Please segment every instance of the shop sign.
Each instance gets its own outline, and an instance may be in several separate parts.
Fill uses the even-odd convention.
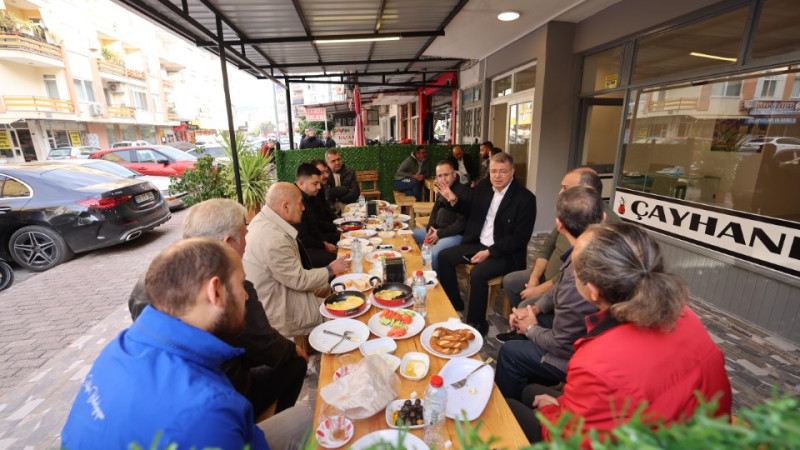
[[[612,89],[617,87],[618,79],[618,73],[613,73],[611,74],[605,75],[604,80],[604,88],[608,89]]]
[[[69,130],[69,135],[70,141],[72,146],[82,146],[80,131]]]
[[[332,135],[338,146],[353,146],[355,137],[354,135],[355,127],[351,126],[347,126],[343,127],[337,127],[333,128]]]
[[[796,124],[796,118],[792,117],[748,117],[744,119],[746,124]]]
[[[788,221],[679,200],[662,198],[620,187],[616,193],[613,205],[615,212],[623,219],[673,237],[795,276],[800,276],[800,225]]]
[[[781,115],[796,115],[800,114],[800,101],[765,100],[754,101],[752,105],[748,104],[751,108],[748,114],[752,116]]]
[[[307,122],[326,122],[326,107],[318,107],[316,108],[305,108],[305,117]]]
[[[6,150],[10,150],[12,148],[11,146],[11,142],[9,132],[6,130],[0,130],[0,149]]]

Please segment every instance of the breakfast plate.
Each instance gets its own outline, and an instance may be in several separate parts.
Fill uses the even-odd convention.
[[[343,233],[345,238],[351,239],[358,238],[369,238],[377,234],[377,230],[365,229],[360,230],[356,230]]]
[[[392,401],[386,408],[385,413],[386,423],[392,428],[399,428],[399,425],[393,421],[395,411],[400,412],[406,401],[411,401],[411,407],[421,407],[424,413],[424,400],[420,399],[398,399]],[[409,429],[417,429],[424,428],[424,423],[411,425],[410,424]],[[419,405],[416,405],[417,400],[419,400]],[[424,421],[424,417],[420,419]]]
[[[474,328],[455,319],[449,321],[436,323],[429,326],[422,331],[420,338],[421,343],[424,349],[433,355],[443,358],[448,359],[471,356],[479,352],[483,345],[483,339],[481,334]],[[442,353],[434,349],[431,343],[432,338],[435,330],[440,327],[449,330],[469,330],[473,335],[473,339],[466,342],[468,347],[461,349],[458,353],[450,354]]]
[[[494,380],[494,370],[489,364],[468,377],[466,385],[458,390],[450,385],[462,379],[473,370],[482,364],[482,361],[465,357],[453,358],[440,370],[439,374],[443,379],[447,394],[446,416],[452,419],[463,418],[462,410],[466,412],[468,421],[476,420],[485,409],[492,391]]]
[[[369,280],[371,275],[364,273],[350,273],[339,276],[333,279],[330,284],[331,288],[335,290],[334,286],[340,283],[346,288],[343,290],[354,290],[362,292],[366,292],[374,287]]]
[[[425,318],[411,310],[401,309],[394,310],[386,309],[379,314],[373,315],[368,322],[367,325],[371,332],[377,336],[395,339],[406,339],[417,335],[425,328]],[[410,323],[403,323],[405,329],[401,326],[395,327],[381,323],[382,318],[384,322],[395,321],[394,323],[403,322],[400,317],[410,317]],[[394,328],[396,330],[402,329],[406,332],[401,335],[389,335]]]
[[[370,298],[372,296],[368,296],[365,303],[364,307],[358,312],[354,314],[346,316],[349,318],[353,318],[358,317],[364,314],[370,310],[372,304]],[[328,311],[324,303],[321,303],[319,309],[321,314],[325,317],[329,319],[340,319],[341,317],[335,316]]]
[[[350,249],[354,240],[346,238],[341,240],[335,245],[339,248]],[[368,240],[363,238],[356,238],[360,243],[361,241],[362,249],[370,244]]]
[[[321,353],[339,354],[348,352],[358,348],[360,344],[369,338],[370,332],[368,327],[363,322],[349,318],[337,318],[337,319],[323,323],[314,328],[311,332],[308,339],[309,343],[313,348]],[[345,331],[350,331],[349,336],[355,340],[343,339],[336,335],[343,335]],[[327,331],[336,334],[329,334],[324,332]]]
[[[402,257],[402,254],[399,252],[391,250],[381,250],[368,253],[365,256],[366,261],[375,264],[379,263],[383,258]]]

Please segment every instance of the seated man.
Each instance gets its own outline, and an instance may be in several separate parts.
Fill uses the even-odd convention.
[[[349,263],[344,256],[335,260],[325,268],[312,268],[307,254],[297,240],[297,230],[291,225],[301,222],[303,207],[301,191],[291,183],[280,182],[272,185],[267,194],[265,207],[257,214],[248,227],[247,239],[251,244],[247,246],[243,259],[244,267],[249,279],[253,282],[270,321],[275,329],[285,336],[291,338],[309,334],[312,329],[324,320],[318,309],[324,297],[329,291],[329,282],[337,275],[349,270]]]
[[[308,407],[294,407],[255,426],[252,405],[235,390],[221,368],[222,363],[245,352],[223,341],[245,330],[245,276],[239,255],[231,247],[211,238],[190,238],[172,244],[154,259],[147,272],[145,286],[152,306],[147,306],[137,320],[107,345],[96,359],[78,392],[61,434],[61,445],[65,448],[128,448],[134,444],[142,447],[211,448],[234,448],[269,449],[264,433],[268,434],[275,448],[296,448],[303,436],[311,425],[313,414]]]
[[[420,146],[400,164],[394,178],[394,186],[397,191],[415,197],[417,201],[421,201],[422,187],[425,178],[429,172],[429,163],[426,157],[427,153],[425,147]]]
[[[355,172],[343,164],[339,150],[336,148],[329,148],[325,153],[326,162],[330,171],[330,175],[327,185],[328,186],[327,199],[336,214],[341,214],[344,205],[351,203],[356,202],[360,194],[360,187]]]
[[[433,245],[432,260],[432,267],[434,271],[438,270],[438,255],[443,250],[461,244],[462,234],[466,227],[466,216],[451,210],[447,201],[444,197],[438,196],[437,200],[432,208],[427,228],[419,228],[412,231],[416,244],[421,245],[426,238]],[[436,182],[437,186],[441,183],[443,187],[448,187],[459,198],[468,200],[472,194],[471,189],[467,186],[458,182],[458,177],[453,164],[450,160],[441,160],[436,167]]]
[[[553,286],[560,275],[560,268],[563,263],[561,256],[571,245],[563,234],[559,233],[556,227],[550,234],[542,247],[538,249],[534,255],[535,260],[534,267],[510,273],[503,278],[503,286],[512,307],[523,307],[533,304]],[[579,167],[567,173],[562,180],[559,194],[572,187],[583,186],[602,192],[602,183],[600,178],[593,169],[586,167]],[[502,342],[512,339],[525,339],[513,330],[507,333],[500,333],[495,337]],[[608,223],[619,221],[618,217],[607,204],[603,204],[606,217]]]
[[[321,172],[320,179],[321,189],[317,196],[313,198],[315,210],[318,220],[319,227],[325,236],[326,241],[334,243],[338,242],[341,236],[341,233],[333,222],[336,218],[334,211],[329,205],[328,200],[330,188],[328,182],[330,171],[324,159],[315,159],[309,162],[314,165]]]
[[[586,333],[585,316],[597,311],[597,307],[582,298],[576,287],[571,257],[572,246],[561,257],[563,262],[557,284],[533,306],[520,310],[515,308],[512,321],[517,332],[526,336],[527,340],[512,340],[503,344],[500,349],[495,380],[500,390],[506,398],[520,399],[523,388],[530,383],[554,385],[566,380],[567,363],[573,352],[573,343]],[[601,223],[603,219],[603,203],[599,193],[591,188],[577,186],[565,191],[558,197],[556,227],[572,244],[592,224]],[[538,322],[543,317],[536,314],[553,314],[551,323]]]
[[[479,150],[479,172],[477,178],[472,181],[472,187],[476,187],[477,183],[486,178],[488,175],[489,159],[495,154],[494,149],[494,144],[490,141],[486,141],[480,145]]]
[[[477,179],[478,175],[472,162],[470,155],[465,153],[460,146],[455,146],[452,150],[452,154],[448,159],[453,165],[457,174],[460,184],[468,185],[472,185],[472,182]]]
[[[300,190],[302,195],[304,208],[300,222],[294,225],[298,232],[297,238],[306,250],[313,268],[325,267],[336,259],[337,248],[333,243],[326,241],[326,237],[321,231],[315,205],[315,200],[320,190],[320,171],[313,165],[309,163],[301,163],[296,170],[296,185]]]
[[[251,282],[245,279],[244,286],[247,296],[245,304],[245,332],[226,340],[227,344],[245,349],[244,354],[226,362],[222,367],[236,389],[252,403],[256,418],[275,401],[277,413],[294,405],[303,385],[308,357],[304,351],[272,328]],[[246,210],[242,205],[230,199],[210,199],[190,207],[183,221],[182,227],[184,239],[195,237],[208,237],[218,239],[232,248],[241,256],[245,249],[247,228],[245,222]],[[144,274],[134,287],[129,299],[129,308],[134,322],[145,308],[150,303],[145,288]]]
[[[489,179],[481,182],[477,185],[470,199],[462,199],[446,186],[439,186],[439,192],[448,202],[448,208],[468,216],[466,228],[460,245],[442,251],[438,258],[440,281],[455,310],[462,310],[464,305],[459,292],[456,274],[456,266],[468,263],[475,264],[470,274],[470,303],[466,321],[472,324],[484,335],[488,332],[488,323],[485,318],[488,298],[488,280],[525,267],[527,244],[532,232],[536,216],[536,196],[514,179],[513,157],[504,153],[497,153],[490,161]]]

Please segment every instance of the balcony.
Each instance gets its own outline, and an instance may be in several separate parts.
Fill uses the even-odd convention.
[[[68,113],[74,113],[74,106],[72,102],[68,100],[63,100],[32,96],[3,96],[2,99],[5,106],[8,111],[24,111]]]
[[[101,74],[105,73],[106,74],[114,75],[120,77],[126,77],[126,69],[124,65],[114,63],[101,59],[97,59],[97,64],[98,70]]]
[[[124,118],[128,118],[132,119],[135,118],[135,111],[133,107],[119,106],[108,106],[108,112],[110,117]]]
[[[138,79],[136,80],[146,81],[146,76],[145,72],[132,69],[125,69],[126,70],[126,74],[129,78]]]
[[[699,99],[696,97],[681,97],[681,98],[662,100],[654,101],[650,102],[648,109],[651,111],[665,111],[688,110],[696,110]]]
[[[167,80],[162,80],[163,86],[165,90],[174,90],[174,82]]]
[[[65,67],[63,60],[60,46],[17,35],[12,35],[0,34],[0,60],[8,60],[23,64],[27,64],[42,67],[57,67],[61,68]]]

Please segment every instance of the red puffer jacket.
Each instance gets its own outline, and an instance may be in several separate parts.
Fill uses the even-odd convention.
[[[551,423],[557,423],[561,415],[566,411],[585,419],[584,432],[594,428],[600,432],[611,430],[618,424],[627,421],[642,401],[648,404],[643,414],[647,421],[662,419],[667,422],[680,421],[691,416],[698,405],[695,390],[708,400],[719,394],[717,415],[730,415],[732,398],[730,383],[724,365],[724,356],[710,337],[697,316],[687,306],[673,331],[666,333],[643,329],[628,323],[609,328],[613,321],[606,310],[587,316],[587,337],[574,342],[576,351],[569,362],[564,394],[558,398],[559,406],[549,405],[540,410]],[[548,439],[547,427],[543,427],[544,437]]]

